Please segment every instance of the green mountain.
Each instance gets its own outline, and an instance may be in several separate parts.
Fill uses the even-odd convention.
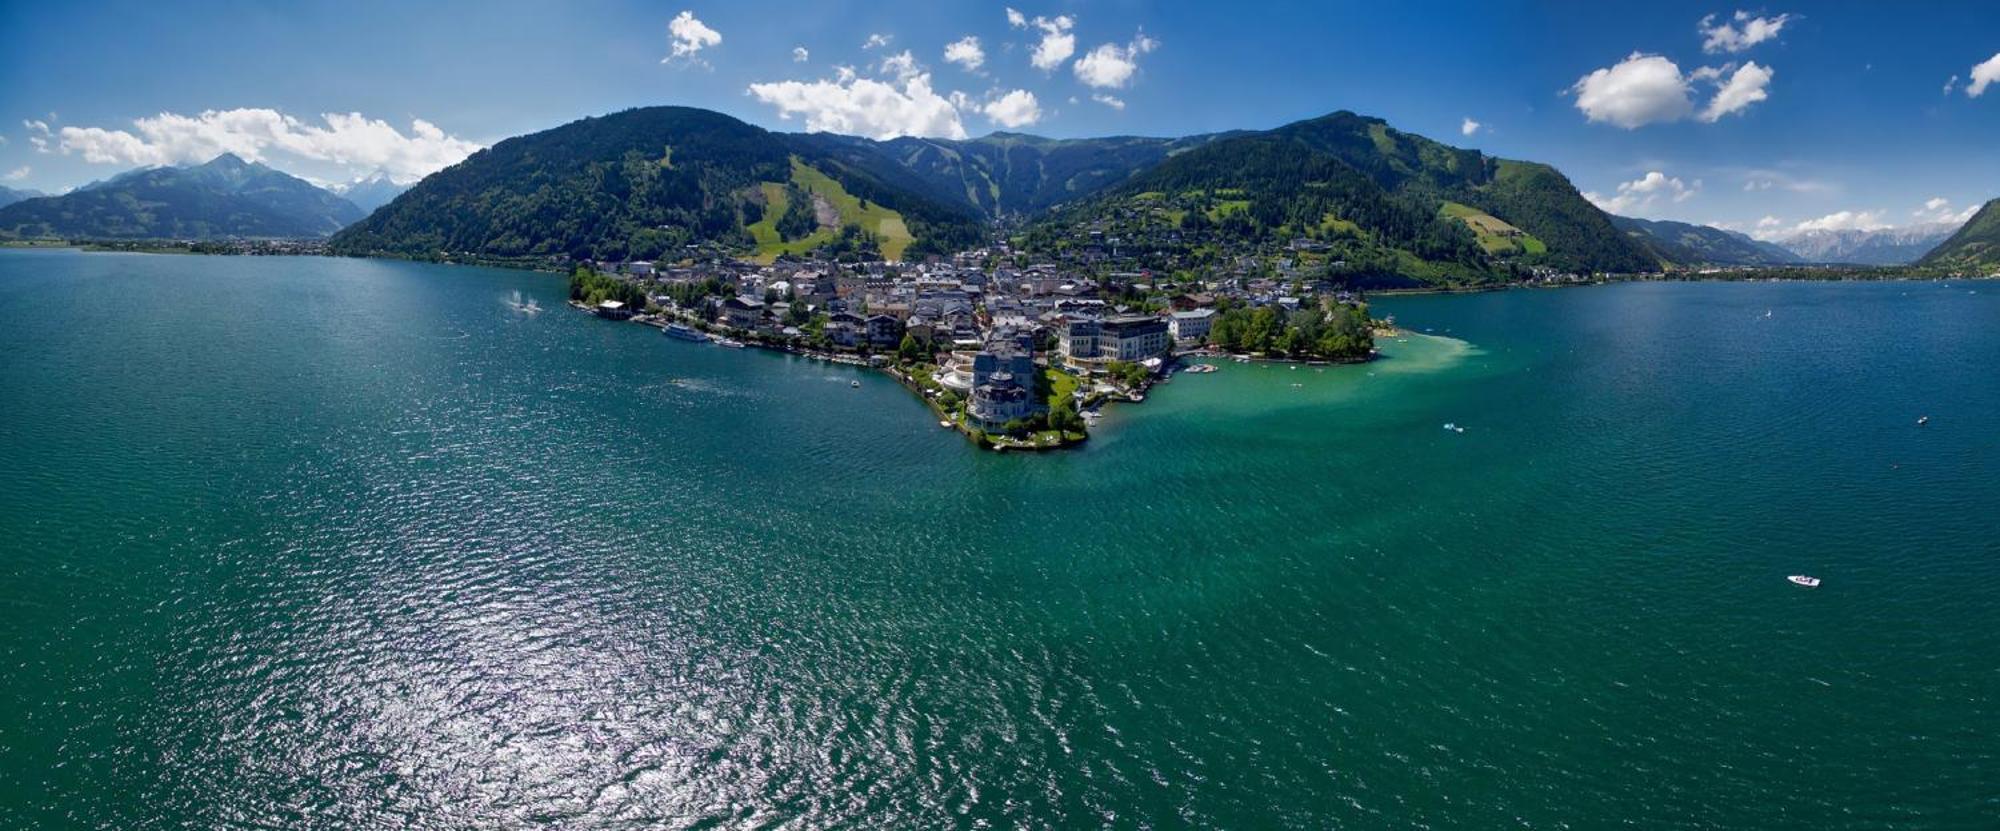
[[[0,186],[0,208],[24,200],[46,196],[46,194],[35,190],[10,188],[5,186]]]
[[[358,207],[305,181],[260,164],[249,163],[232,154],[224,154],[207,163],[188,167],[158,167],[131,171],[60,196],[22,201],[0,208],[0,236],[123,239],[293,238],[325,236],[362,217]]]
[[[1117,184],[1179,152],[1231,134],[1200,135],[1174,139],[1124,136],[1080,139],[1052,139],[1013,133],[996,133],[967,141],[905,137],[882,141],[817,132],[798,139],[861,167],[888,175],[898,169],[937,198],[967,205],[989,219],[1029,216],[1063,202],[1081,198]]]
[[[1771,243],[1759,241],[1742,234],[1712,227],[1673,221],[1658,221],[1612,215],[1610,219],[1615,227],[1651,250],[1663,263],[1687,267],[1706,265],[1751,265],[1756,266],[1798,264],[1804,261],[1794,253]]]
[[[429,177],[331,240],[332,249],[340,253],[421,256],[468,253],[497,257],[566,256],[599,259],[653,259],[692,244],[715,243],[754,250],[764,258],[821,248],[879,253],[892,259],[957,249],[977,242],[981,233],[978,215],[969,209],[933,198],[906,170],[866,167],[801,137],[769,132],[719,113],[685,107],[649,107],[585,119],[542,132],[505,140]]]
[[[1368,285],[1480,283],[1518,274],[1528,267],[1545,266],[1568,272],[1632,272],[1656,270],[1660,263],[1641,244],[1621,233],[1559,173],[1546,165],[1495,158],[1395,130],[1379,119],[1339,112],[1269,130],[1218,138],[1180,152],[1118,185],[1056,211],[1027,234],[1030,247],[1057,249],[1086,240],[1086,229],[1121,241],[1128,251],[1167,252],[1155,265],[1166,268],[1200,265],[1219,252],[1304,238],[1328,252],[1325,257],[1332,274]]]
[[[1988,202],[1956,232],[1921,258],[1916,265],[1985,274],[2000,274],[2000,198]]]

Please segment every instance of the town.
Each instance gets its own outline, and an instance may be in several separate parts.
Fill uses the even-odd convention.
[[[1001,238],[981,248],[919,262],[851,261],[783,256],[766,263],[740,258],[717,246],[700,246],[679,263],[586,261],[573,265],[570,304],[603,318],[649,324],[678,339],[774,349],[883,370],[927,401],[943,426],[958,429],[980,446],[998,449],[1056,449],[1082,443],[1106,402],[1143,401],[1149,389],[1182,368],[1180,357],[1198,355],[1320,364],[1370,359],[1379,322],[1370,318],[1362,295],[1326,278],[1308,279],[1284,261],[1278,269],[1244,269],[1207,279],[1162,279],[1149,270],[1107,271],[1101,258],[1032,258]]]

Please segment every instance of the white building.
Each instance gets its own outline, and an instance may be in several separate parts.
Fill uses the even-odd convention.
[[[1209,334],[1215,314],[1213,309],[1204,308],[1188,311],[1174,312],[1169,321],[1171,335],[1177,342],[1192,342],[1204,338]]]

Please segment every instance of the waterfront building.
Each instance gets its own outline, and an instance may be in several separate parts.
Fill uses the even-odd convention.
[[[1169,320],[1170,333],[1176,342],[1190,343],[1197,341],[1209,334],[1215,312],[1212,308],[1200,308],[1192,310],[1176,312],[1172,314]]]

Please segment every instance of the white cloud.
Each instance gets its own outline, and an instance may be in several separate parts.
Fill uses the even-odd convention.
[[[1091,96],[1092,100],[1116,110],[1123,111],[1126,106],[1126,102],[1122,99],[1110,94],[1102,93],[1096,93]]]
[[[1944,85],[1942,91],[1944,95],[1950,95],[1954,90],[1959,79],[1959,75],[1953,74]]]
[[[793,80],[750,84],[748,94],[777,108],[781,118],[804,117],[807,129],[884,139],[905,136],[963,138],[967,136],[955,104],[932,89],[929,73],[918,72],[896,80],[901,83],[858,77],[850,67],[838,67],[836,78],[811,81]]]
[[[1077,60],[1073,66],[1074,74],[1088,86],[1104,89],[1116,89],[1125,87],[1138,70],[1137,57],[1158,47],[1158,42],[1141,32],[1128,44],[1122,47],[1116,44],[1102,44]]]
[[[988,119],[1001,126],[1012,129],[1035,124],[1041,119],[1042,113],[1036,96],[1030,91],[1018,89],[1009,92],[983,105],[979,109]]]
[[[1969,81],[1965,88],[1965,92],[1968,97],[1976,98],[1981,96],[1989,84],[2000,82],[2000,53],[1996,53],[1993,57],[1975,66],[1970,70]]]
[[[1580,79],[1569,91],[1576,95],[1575,105],[1592,122],[1605,122],[1627,129],[1634,129],[1651,123],[1668,122],[1687,117],[1693,110],[1688,81],[1674,62],[1664,57],[1635,52],[1615,66],[1596,70]]]
[[[87,162],[104,164],[153,165],[204,162],[227,151],[250,161],[304,160],[329,164],[352,176],[382,170],[399,183],[408,183],[455,163],[481,148],[479,144],[450,136],[429,122],[414,118],[408,135],[383,120],[367,118],[358,113],[323,113],[324,127],[273,110],[247,108],[222,111],[210,110],[193,117],[168,112],[133,121],[136,132],[96,127],[63,127],[58,133],[62,154],[78,154]],[[47,133],[47,124],[31,121],[31,126]]]
[[[979,70],[985,60],[985,54],[978,36],[969,35],[947,45],[944,51],[944,61],[958,65],[970,72]]]
[[[1773,215],[1767,215],[1757,220],[1756,227],[1761,230],[1775,228],[1780,226],[1784,223],[1779,218]]]
[[[900,80],[908,80],[924,71],[908,49],[903,52],[885,57],[880,63],[879,68],[882,73],[892,76]]]
[[[1721,86],[1699,116],[1700,120],[1712,123],[1729,114],[1739,112],[1751,105],[1769,98],[1766,89],[1774,74],[1772,68],[1760,66],[1754,62],[1748,62],[1735,70]]]
[[[1676,177],[1670,177],[1659,171],[1650,171],[1639,179],[1618,184],[1616,194],[1606,197],[1593,192],[1587,192],[1582,195],[1601,209],[1611,213],[1625,214],[1650,208],[1663,199],[1676,203],[1684,202],[1699,192],[1702,182],[1696,179],[1691,185]]]
[[[1484,125],[1470,117],[1464,117],[1460,128],[1462,135],[1469,137],[1475,135]]]
[[[1893,227],[1888,223],[1884,222],[1877,211],[1848,211],[1844,210],[1814,219],[1803,221],[1793,226],[1791,233],[1801,233],[1813,231],[1838,231],[1849,230],[1872,231]]]
[[[719,45],[722,41],[721,34],[697,19],[691,11],[683,10],[669,22],[669,29],[672,43],[670,56],[661,60],[663,64],[678,59],[684,59],[690,62],[699,62],[698,53],[706,48]]]
[[[0,147],[6,146],[11,142],[6,135],[0,133]]]
[[[10,171],[4,175],[4,179],[8,181],[19,181],[26,178],[33,171],[30,166],[24,165]]]
[[[1933,197],[1925,202],[1922,207],[1912,212],[1913,219],[1920,223],[1943,223],[1962,224],[1970,219],[1978,210],[1980,206],[1976,204],[1961,210],[1952,210],[1951,201],[1943,197]]]
[[[1575,106],[1586,115],[1587,121],[1609,123],[1626,129],[1681,120],[1692,115],[1710,124],[1768,98],[1767,88],[1775,72],[1771,68],[1752,63],[1700,67],[1684,75],[1677,64],[1666,57],[1635,52],[1614,66],[1595,70],[1566,91],[1576,96]],[[1694,83],[1714,84],[1719,88],[1697,115],[1693,105]]]
[[[1014,9],[1008,7],[1007,15],[1010,25],[1016,28],[1026,28],[1030,26],[1041,30],[1043,36],[1031,52],[1030,63],[1037,69],[1052,71],[1069,59],[1075,52],[1074,19],[1066,15],[1050,18],[1039,16],[1029,19]]]
[[[881,47],[886,47],[891,42],[892,36],[879,33],[874,33],[869,35],[860,48],[866,50]]]
[[[795,62],[807,62],[810,57],[810,52],[806,47],[800,46],[795,46],[792,51],[792,60]]]
[[[1838,189],[1834,183],[1811,179],[1801,179],[1779,170],[1761,169],[1738,170],[1744,179],[1743,190],[1747,192],[1758,192],[1776,189],[1798,193],[1827,193]]]
[[[1733,53],[1745,51],[1753,46],[1776,37],[1787,23],[1797,18],[1789,14],[1780,14],[1774,17],[1753,16],[1743,11],[1737,11],[1731,20],[1716,22],[1717,16],[1712,14],[1704,17],[1697,26],[1703,38],[1703,50],[1708,53]]]
[[[49,125],[45,122],[38,120],[24,120],[23,125],[29,132],[28,140],[37,153],[47,153],[51,152],[50,140],[52,135]]]

